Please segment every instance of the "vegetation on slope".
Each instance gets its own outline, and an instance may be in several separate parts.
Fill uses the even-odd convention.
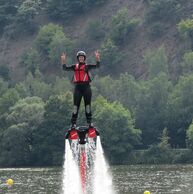
[[[94,1],[91,4],[84,0],[80,1],[68,1],[56,0],[41,1],[21,0],[13,1],[9,0],[0,2],[0,18],[1,40],[6,41],[14,45],[19,34],[24,34],[23,38],[32,37],[28,48],[17,56],[19,63],[15,65],[15,69],[10,68],[8,60],[4,57],[0,65],[0,135],[1,139],[0,146],[0,166],[45,165],[57,165],[62,163],[64,141],[63,137],[70,124],[70,118],[72,110],[72,87],[70,83],[70,75],[66,73],[61,73],[62,69],[59,64],[60,53],[64,51],[68,53],[68,63],[74,63],[74,55],[79,48],[83,49],[87,48],[88,54],[88,62],[94,63],[91,52],[96,46],[100,49],[102,56],[102,64],[93,81],[93,107],[94,121],[101,131],[103,144],[110,161],[114,163],[120,163],[124,161],[125,155],[130,153],[134,149],[149,149],[148,155],[156,158],[156,154],[161,153],[161,162],[169,162],[167,156],[171,148],[179,148],[192,147],[193,92],[193,69],[192,34],[193,30],[192,19],[187,14],[189,2],[185,3],[180,0],[147,0],[139,5],[146,8],[145,13],[131,13],[131,7],[129,10],[119,5],[115,5],[119,8],[114,15],[107,15],[107,19],[102,22],[100,16],[91,21],[85,18],[91,14],[116,3],[102,0]],[[50,19],[47,24],[39,26],[38,20],[45,11]],[[82,106],[79,120],[79,124],[84,124],[85,120]],[[23,76],[19,79],[12,76],[18,73],[19,68]],[[134,61],[142,64],[136,64],[134,70],[130,67]],[[78,26],[70,28],[77,18]],[[171,40],[166,37],[172,37],[174,28],[175,40]],[[137,2],[133,3],[129,1],[128,5],[136,6]],[[138,50],[144,50],[140,54]],[[3,57],[5,52],[1,51]]]

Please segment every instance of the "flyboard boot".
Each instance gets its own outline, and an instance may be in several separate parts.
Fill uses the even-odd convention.
[[[82,126],[76,127],[76,125],[72,125],[70,129],[67,132],[65,136],[66,139],[72,140],[76,140],[78,139],[79,144],[86,144],[88,142],[88,138],[92,138],[93,139],[97,137],[98,135],[99,137],[99,132],[97,130],[93,125],[91,122],[88,127],[86,126]]]
[[[65,136],[66,139],[75,140],[79,139],[78,138],[78,133],[76,129],[76,124],[72,124],[70,128],[67,132]]]
[[[88,138],[97,138],[95,137],[99,136],[99,134],[98,130],[94,127],[93,123],[89,123],[88,130]]]

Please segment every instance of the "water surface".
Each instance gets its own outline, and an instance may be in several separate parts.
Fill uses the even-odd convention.
[[[114,189],[119,194],[143,194],[144,190],[149,190],[153,194],[193,194],[193,165],[134,165],[132,166],[113,166],[111,169],[113,175]],[[62,168],[14,168],[10,169],[0,169],[0,194],[61,194],[62,182]],[[10,187],[6,185],[5,181],[11,177],[14,181],[14,185]]]

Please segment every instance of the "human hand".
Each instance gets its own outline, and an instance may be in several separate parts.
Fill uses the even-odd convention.
[[[96,61],[100,61],[100,54],[98,50],[96,50],[95,53]]]
[[[61,64],[66,64],[66,54],[63,52],[61,55]]]

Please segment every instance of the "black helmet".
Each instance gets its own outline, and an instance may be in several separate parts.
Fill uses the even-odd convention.
[[[85,60],[86,58],[86,53],[83,51],[78,51],[77,54],[77,60],[79,56],[84,56]]]

